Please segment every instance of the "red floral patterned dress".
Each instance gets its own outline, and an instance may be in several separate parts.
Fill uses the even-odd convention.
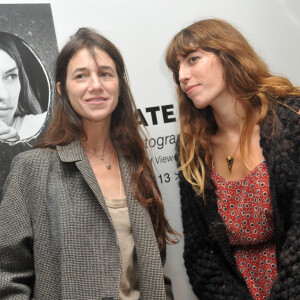
[[[271,288],[277,276],[277,271],[276,252],[274,238],[273,211],[270,197],[269,180],[269,176],[266,163],[262,162],[242,180],[230,181],[225,179],[212,167],[212,177],[217,188],[216,192],[218,199],[218,211],[224,222],[229,238],[230,243],[234,250],[234,254],[238,268],[246,282],[254,299],[267,299],[270,294]]]

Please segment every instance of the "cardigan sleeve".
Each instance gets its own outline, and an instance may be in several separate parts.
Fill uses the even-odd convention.
[[[252,299],[245,284],[238,278],[230,268],[229,264],[214,241],[210,238],[207,225],[205,223],[203,216],[203,201],[200,197],[196,197],[192,187],[186,181],[180,173],[180,182],[179,180],[181,203],[183,228],[184,232],[184,261],[190,283],[196,296],[200,299],[226,299],[230,300],[241,299]]]
[[[281,134],[275,137],[272,145],[272,149],[274,153],[274,166],[272,172],[273,185],[276,191],[274,195],[278,208],[278,212],[284,221],[280,227],[283,232],[282,236],[282,245],[279,250],[278,265],[278,275],[271,292],[271,300],[277,299],[284,300],[299,299],[300,295],[300,116],[293,111],[285,107],[281,107],[278,113],[278,117],[281,127]],[[291,107],[298,112],[300,105],[300,98],[286,100],[286,104]]]
[[[20,300],[31,299],[32,295],[32,290],[34,279],[34,269],[32,245],[32,229],[30,220],[26,206],[22,194],[22,189],[19,178],[21,178],[22,168],[14,159],[11,172],[8,177],[5,187],[4,197],[0,207],[0,299],[7,300],[11,299]]]

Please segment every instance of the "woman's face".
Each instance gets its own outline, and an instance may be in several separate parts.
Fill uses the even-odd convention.
[[[214,53],[197,50],[188,55],[187,57],[178,57],[179,61],[179,76],[180,86],[182,90],[193,102],[196,108],[202,109],[208,106],[213,106],[218,103],[222,104],[222,98],[228,94],[224,78],[224,72],[223,67],[218,57]]]
[[[118,103],[119,91],[119,81],[116,67],[114,62],[107,53],[95,47],[95,59],[88,50],[84,48],[78,51],[71,59],[67,67],[66,88],[68,97],[73,108],[82,118],[84,124],[98,122],[106,122],[110,123],[112,113],[115,109]],[[60,91],[60,85],[58,82],[58,91]]]
[[[21,86],[19,78],[19,73],[17,65],[14,59],[5,52],[4,50],[0,49],[0,119],[8,125],[12,124],[14,120],[14,115],[18,105],[19,97]]]

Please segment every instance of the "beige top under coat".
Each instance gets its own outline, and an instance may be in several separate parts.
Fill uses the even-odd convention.
[[[110,199],[104,196],[105,201],[112,219],[113,223],[118,239],[121,254],[122,262],[122,271],[120,285],[120,300],[136,300],[140,299],[139,285],[138,280],[138,273],[137,260],[135,251],[133,235],[132,234],[131,227],[128,210],[126,198],[120,199]]]

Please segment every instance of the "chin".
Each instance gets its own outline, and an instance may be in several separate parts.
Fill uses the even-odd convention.
[[[204,109],[208,107],[208,106],[209,105],[205,104],[200,103],[202,104],[197,103],[195,104],[194,102],[194,106],[198,109]]]

